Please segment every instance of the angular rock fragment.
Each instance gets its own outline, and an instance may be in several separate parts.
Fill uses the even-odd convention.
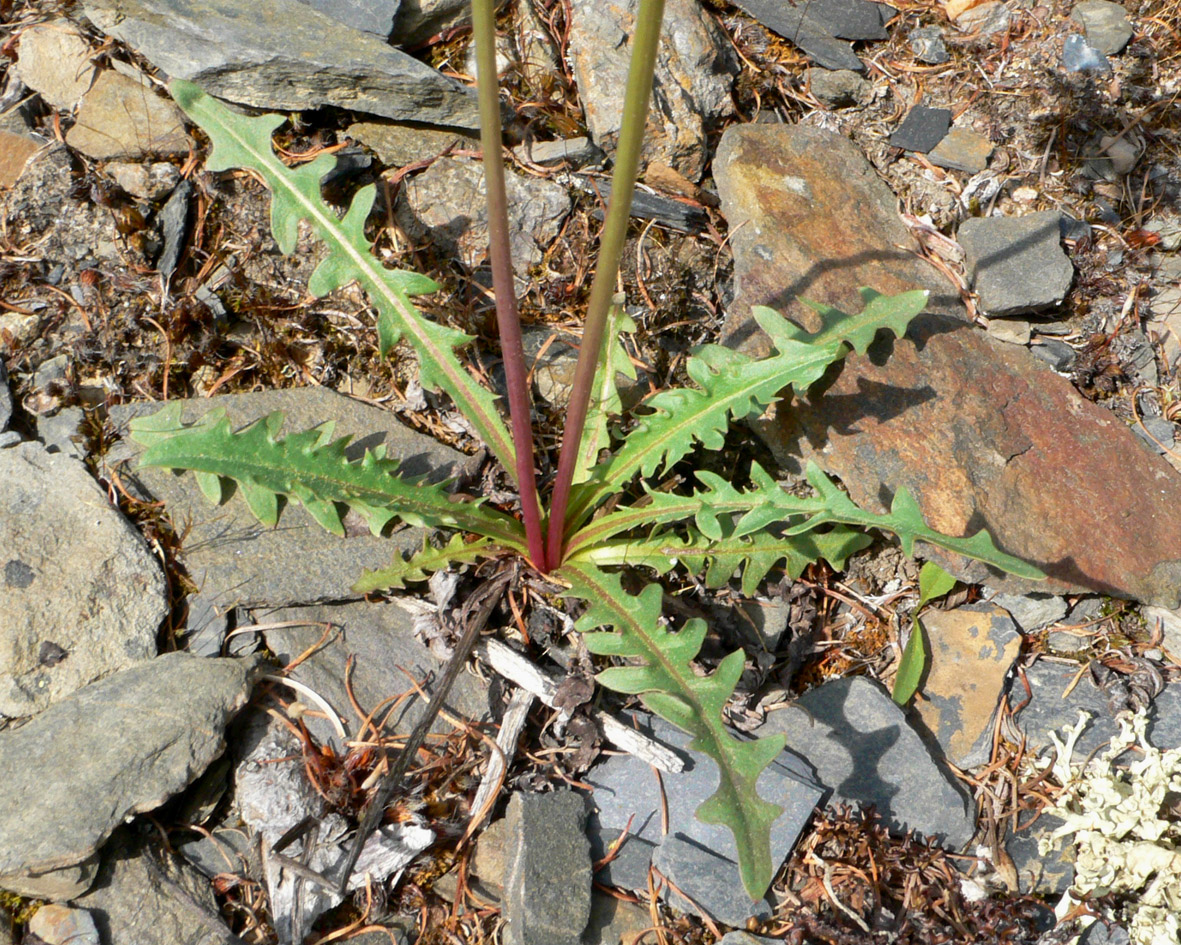
[[[929,670],[914,707],[943,750],[945,757],[960,768],[970,768],[988,761],[992,743],[994,717],[1005,689],[1006,676],[1019,654],[1022,639],[1013,620],[998,606],[974,603],[948,611],[926,610],[921,618],[931,650]]]
[[[261,526],[238,495],[219,507],[209,502],[200,491],[194,476],[157,468],[136,468],[143,449],[126,437],[129,420],[158,411],[160,404],[138,404],[112,408],[110,422],[123,438],[107,455],[106,463],[121,470],[122,481],[164,503],[169,516],[188,533],[181,557],[198,591],[189,601],[189,637],[219,625],[220,616],[237,606],[279,606],[345,599],[363,570],[387,566],[394,553],[421,548],[422,530],[404,529],[389,538],[371,536],[366,528],[351,531],[352,537],[341,539],[323,530],[302,507],[286,506],[275,530]],[[351,456],[384,442],[389,456],[399,459],[407,476],[428,475],[433,482],[457,476],[466,468],[463,455],[403,426],[390,413],[318,387],[299,390],[273,391],[192,400],[183,407],[182,420],[187,423],[218,407],[224,407],[235,430],[276,410],[287,415],[286,432],[305,430],[327,421],[336,421],[335,435],[354,435]],[[218,652],[222,640],[218,633],[202,652]]]
[[[737,69],[725,35],[699,4],[690,0],[670,0],[665,7],[661,44],[655,73],[651,109],[645,134],[644,153],[645,161],[661,161],[692,181],[699,181],[706,165],[705,136],[708,129],[732,111],[730,88]],[[630,54],[630,40],[635,28],[636,0],[607,5],[595,0],[574,0],[570,8],[570,58],[591,134],[597,146],[613,154],[621,126],[622,107]]]
[[[505,820],[508,848],[506,859],[505,892],[506,942],[510,945],[579,945],[590,916],[591,882],[591,863],[585,830],[586,804],[581,795],[571,791],[559,791],[548,794],[515,793],[510,800]]]
[[[103,852],[103,862],[93,888],[74,902],[92,912],[104,943],[134,942],[138,945],[223,945],[231,938],[208,881],[191,867],[151,848],[149,844],[120,830]]]
[[[873,805],[885,824],[893,831],[913,830],[956,851],[966,845],[976,831],[974,804],[941,757],[934,754],[880,684],[864,677],[848,677],[829,681],[803,695],[789,707],[770,713],[757,734],[786,733],[788,749],[803,756],[814,767],[818,781],[833,791],[832,801],[862,807]]]
[[[399,120],[476,128],[478,123],[474,92],[370,34],[347,27],[297,0],[258,0],[251,5],[251,16],[243,16],[241,5],[233,0],[85,0],[85,16],[107,34],[123,41],[173,77],[191,80],[218,97],[264,109],[301,111],[329,104]],[[176,37],[183,34],[186,42],[178,43]]]
[[[300,0],[319,12],[352,29],[375,35],[384,42],[390,36],[401,5],[400,0]]]
[[[41,444],[26,441],[0,453],[0,716],[20,717],[35,714],[86,685],[156,654],[156,632],[169,608],[163,572],[136,529],[116,509],[82,462],[66,456],[49,454]]]
[[[146,154],[170,155],[187,153],[195,144],[184,130],[183,116],[175,105],[144,83],[112,70],[102,72],[85,96],[77,114],[76,122],[66,135],[66,143],[94,159],[136,158]]]
[[[752,914],[763,919],[770,915],[770,909],[766,902],[752,903],[742,886],[734,882],[732,864],[727,860],[676,833],[669,833],[653,853],[653,865],[673,884],[683,890],[692,888],[692,901],[674,891],[669,891],[667,897],[671,905],[682,911],[698,914],[703,910],[710,918],[732,926],[743,925]]]
[[[75,26],[64,20],[51,20],[20,31],[15,69],[21,80],[40,95],[51,107],[58,109],[73,109],[92,86],[97,70],[92,60],[94,52],[86,38]]]
[[[1104,55],[1115,55],[1121,53],[1133,35],[1134,31],[1128,19],[1125,7],[1121,4],[1103,0],[1085,0],[1075,4],[1070,18],[1084,27],[1087,45]]]
[[[1074,274],[1073,266],[1061,247],[1059,215],[1058,211],[1043,211],[1020,217],[994,217],[969,219],[961,225],[957,236],[965,252],[965,266],[973,287],[979,296],[982,310],[994,318],[1039,311],[1060,304],[1070,287]]]
[[[52,903],[48,903],[39,907],[28,923],[28,932],[30,936],[35,936],[38,943],[42,942],[46,945],[100,945],[99,934],[94,918],[86,909],[73,908]]]
[[[441,158],[405,184],[396,211],[399,222],[413,238],[429,238],[440,252],[457,256],[468,269],[475,269],[488,254],[488,233],[483,164],[467,160]],[[554,182],[507,172],[505,181],[508,202],[509,236],[519,292],[525,292],[528,269],[541,261],[544,250],[558,234],[561,224],[572,208],[572,200],[564,187]]]
[[[822,67],[830,69],[863,72],[866,68],[849,45],[837,40],[873,40],[886,39],[884,5],[858,0],[819,0],[785,3],[774,0],[737,0],[735,5],[764,25],[800,48]]]
[[[33,157],[44,151],[48,143],[33,136],[0,130],[0,188],[13,188]]]
[[[911,109],[902,123],[889,138],[890,146],[920,153],[927,153],[943,140],[950,128],[951,110],[918,105]]]
[[[152,810],[193,781],[224,748],[225,725],[249,697],[255,662],[226,659],[204,659],[181,653],[172,653],[141,663],[76,692],[17,729],[0,733],[0,848],[0,887],[28,896],[68,900],[87,890],[94,879],[98,848],[125,819],[137,813]]]
[[[779,461],[793,467],[808,457],[842,480],[857,503],[883,512],[898,486],[907,486],[931,526],[952,536],[987,528],[1000,548],[1035,563],[1052,578],[1043,584],[988,577],[994,589],[1010,591],[1096,591],[1173,607],[1181,603],[1181,484],[1169,464],[1142,451],[1125,425],[1103,408],[1088,402],[1023,348],[995,343],[963,320],[962,308],[941,279],[904,249],[910,238],[896,216],[894,198],[853,143],[836,134],[805,126],[759,125],[728,128],[713,164],[724,213],[731,228],[737,290],[723,331],[725,342],[754,355],[768,344],[749,316],[750,305],[768,305],[807,325],[813,313],[795,299],[801,296],[849,311],[859,311],[858,285],[889,294],[917,288],[932,289],[927,314],[915,320],[905,338],[845,361],[829,380],[792,405],[778,405],[757,426]],[[961,579],[983,580],[988,569],[942,557]]]

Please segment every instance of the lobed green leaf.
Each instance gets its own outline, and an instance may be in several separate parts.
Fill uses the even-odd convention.
[[[782,735],[752,740],[736,739],[724,722],[722,711],[744,669],[744,655],[740,650],[726,656],[712,675],[698,675],[691,662],[699,651],[706,629],[703,621],[691,620],[677,633],[660,626],[661,589],[651,585],[635,598],[624,591],[620,578],[585,562],[568,561],[557,573],[571,585],[570,595],[587,602],[587,611],[577,624],[591,653],[641,661],[636,665],[612,667],[600,673],[597,681],[610,688],[637,695],[653,711],[694,736],[689,748],[709,756],[718,766],[719,780],[717,791],[697,808],[696,815],[702,822],[725,825],[735,837],[743,886],[752,898],[762,897],[771,881],[775,866],[770,857],[770,828],[783,809],[760,797],[755,787],[761,772],[778,756],[785,742]],[[588,632],[600,627],[610,627],[612,632]]]
[[[329,256],[313,271],[308,290],[317,297],[357,280],[378,310],[378,338],[383,357],[404,336],[414,348],[420,361],[420,377],[423,388],[445,390],[475,429],[477,434],[510,474],[515,475],[514,448],[491,393],[477,383],[456,357],[455,348],[471,339],[469,335],[431,322],[410,301],[412,295],[436,291],[438,285],[421,274],[386,269],[373,254],[363,229],[377,193],[373,184],[357,192],[342,219],[322,198],[320,180],[335,166],[336,158],[328,153],[296,168],[286,168],[273,151],[271,135],[286,120],[280,115],[246,116],[232,111],[190,82],[174,78],[168,87],[177,104],[208,134],[214,147],[206,162],[208,170],[250,169],[259,175],[272,194],[271,227],[278,245],[284,253],[294,252],[301,221],[306,221],[328,248]]]
[[[501,548],[484,537],[468,543],[461,534],[455,534],[444,546],[434,547],[424,536],[423,547],[418,551],[405,557],[398,553],[387,568],[375,570],[366,569],[352,588],[356,593],[367,593],[400,589],[408,583],[426,581],[433,573],[459,564],[472,563],[495,555]]]
[[[514,519],[471,501],[457,501],[440,485],[398,475],[398,462],[385,456],[385,445],[365,451],[361,457],[351,461],[345,453],[350,437],[332,438],[333,425],[328,422],[310,430],[279,438],[284,416],[278,411],[234,433],[222,407],[214,409],[188,427],[181,424],[182,403],[173,401],[155,415],[131,421],[131,438],[146,447],[141,464],[194,471],[207,497],[221,501],[223,479],[236,481],[252,513],[265,526],[277,525],[281,497],[301,503],[323,528],[342,537],[345,533],[340,505],[356,510],[376,536],[396,519],[417,525],[453,527],[482,534],[512,548],[523,548],[522,528]]]
[[[924,307],[928,295],[921,291],[889,297],[862,289],[866,307],[859,315],[848,315],[830,307],[813,304],[821,316],[822,329],[810,334],[767,307],[753,307],[753,316],[772,341],[773,353],[757,360],[719,344],[702,346],[687,362],[686,371],[697,386],[661,391],[643,402],[653,413],[642,417],[613,456],[593,470],[591,479],[576,490],[568,515],[569,523],[578,525],[603,498],[621,489],[637,472],[647,477],[679,460],[698,444],[710,449],[721,449],[730,422],[759,414],[791,388],[804,389],[820,378],[830,365],[853,350],[863,353],[881,328],[902,337],[911,319]]]

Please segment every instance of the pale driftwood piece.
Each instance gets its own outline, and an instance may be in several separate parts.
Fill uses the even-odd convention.
[[[533,694],[548,706],[553,707],[559,683],[548,673],[508,646],[494,639],[484,639],[476,644],[472,652],[510,681]],[[592,710],[592,715],[602,727],[604,735],[615,746],[636,756],[664,771],[676,774],[684,769],[684,762],[678,754],[655,740],[632,728],[602,710]]]
[[[473,817],[482,820],[486,813],[484,809],[493,795],[501,786],[504,773],[515,754],[518,741],[535,698],[534,694],[522,688],[514,690],[504,714],[496,741],[500,751],[491,754],[486,772],[471,806]],[[478,825],[478,821],[468,824],[467,833],[471,834]]]

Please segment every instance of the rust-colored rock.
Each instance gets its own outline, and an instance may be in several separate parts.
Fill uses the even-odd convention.
[[[808,311],[790,300],[798,294],[852,311],[860,308],[855,289],[863,284],[888,293],[919,287],[932,288],[932,315],[915,320],[906,339],[848,360],[828,386],[818,385],[805,400],[759,427],[780,460],[789,465],[809,456],[842,479],[855,501],[880,512],[900,485],[912,490],[931,526],[956,536],[987,528],[1001,548],[1034,562],[1052,577],[1042,590],[1092,590],[1177,608],[1181,603],[1181,482],[1166,462],[1147,453],[1113,415],[1082,398],[1071,385],[1018,346],[999,345],[965,321],[957,300],[934,272],[908,253],[909,237],[895,213],[893,197],[852,143],[836,134],[799,126],[752,125],[728,129],[714,163],[723,209],[733,233],[737,292],[725,333],[728,343],[756,353],[767,343],[748,318],[751,304],[767,304],[802,320]],[[986,572],[977,565],[948,561],[953,571],[967,580],[981,580]],[[1005,587],[1031,589],[1030,585],[1007,578]]]

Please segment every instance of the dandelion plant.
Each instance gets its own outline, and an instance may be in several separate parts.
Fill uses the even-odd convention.
[[[927,299],[920,291],[888,297],[863,289],[864,310],[851,314],[815,304],[821,327],[808,333],[769,308],[754,308],[754,316],[773,343],[771,354],[756,359],[721,346],[707,344],[687,359],[687,386],[658,391],[624,417],[615,384],[618,369],[628,367],[618,337],[629,321],[613,298],[656,59],[663,2],[640,0],[612,189],[553,489],[544,503],[535,480],[528,391],[508,252],[491,0],[473,3],[492,265],[511,420],[507,427],[493,395],[462,367],[457,351],[470,337],[425,318],[413,299],[438,287],[422,274],[384,269],[363,232],[376,193],[371,185],[358,190],[342,217],[321,197],[320,180],[336,161],[328,154],[293,170],[279,161],[270,138],[284,118],[233,113],[189,82],[173,80],[170,94],[211,139],[208,170],[249,169],[272,193],[271,226],[281,251],[292,253],[301,221],[326,245],[329,253],[310,278],[309,291],[317,297],[354,281],[362,285],[377,311],[377,335],[383,356],[402,338],[415,350],[423,387],[446,393],[519,487],[520,510],[507,510],[402,476],[396,459],[377,449],[351,460],[329,424],[282,437],[279,414],[237,431],[216,411],[185,427],[175,404],[132,425],[146,464],[194,471],[205,494],[217,501],[231,479],[260,523],[275,525],[282,498],[302,504],[323,527],[343,535],[342,512],[356,511],[376,535],[397,521],[447,530],[451,536],[358,579],[357,592],[393,591],[450,565],[513,554],[566,590],[588,649],[604,662],[597,680],[611,690],[636,695],[649,709],[693,735],[690,747],[711,757],[720,772],[718,790],[696,810],[700,820],[726,825],[735,835],[742,883],[752,897],[762,896],[774,876],[768,836],[780,809],[755,791],[760,772],[783,750],[783,736],[738,739],[725,724],[722,712],[743,670],[744,655],[736,650],[706,675],[695,664],[707,628],[695,619],[675,631],[661,619],[661,588],[654,582],[636,596],[626,590],[620,571],[631,566],[662,575],[677,567],[703,573],[710,588],[737,579],[751,593],[777,565],[793,578],[820,558],[840,570],[849,556],[870,544],[865,528],[894,532],[908,554],[920,540],[1020,575],[1038,578],[1038,570],[998,549],[986,533],[950,538],[927,527],[911,494],[898,488],[890,512],[878,516],[859,507],[813,463],[806,470],[813,494],[803,496],[783,490],[770,472],[752,464],[748,484],[737,484],[700,470],[695,489],[672,494],[649,485],[649,479],[700,451],[722,449],[728,428],[807,388],[852,351],[863,355],[880,330],[901,338]]]

